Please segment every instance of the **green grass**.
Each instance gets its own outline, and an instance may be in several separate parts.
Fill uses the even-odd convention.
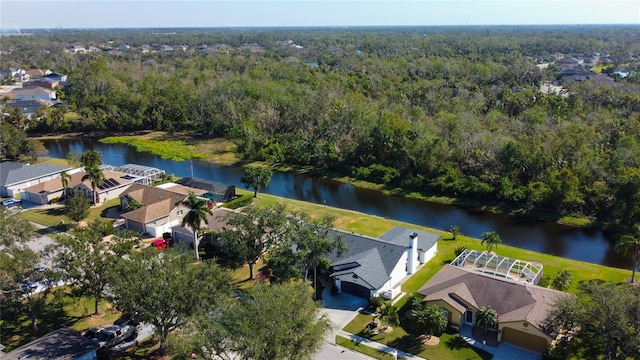
[[[34,340],[54,330],[67,326],[73,330],[81,331],[92,327],[110,324],[119,317],[120,313],[110,310],[109,304],[105,301],[101,301],[101,308],[105,313],[103,317],[91,317],[94,307],[94,299],[85,297],[75,298],[70,295],[67,287],[56,289],[57,297],[49,294],[49,304],[38,317],[38,329],[32,330],[27,312],[11,307],[2,307],[2,312],[0,318],[0,342],[8,348],[4,351],[9,351]]]
[[[480,349],[474,347],[466,343],[458,334],[445,332],[440,337],[440,341],[437,345],[431,346],[427,346],[420,343],[415,336],[407,331],[410,326],[409,321],[403,317],[404,313],[408,310],[409,306],[407,305],[400,308],[399,314],[403,320],[400,326],[393,327],[393,331],[388,334],[384,334],[370,335],[364,331],[365,327],[372,319],[371,315],[358,314],[354,320],[345,327],[344,330],[357,335],[404,351],[413,354],[430,359],[446,360],[469,359],[491,359],[492,355]],[[365,348],[362,344],[359,348]]]
[[[340,336],[336,336],[335,340],[337,345],[344,347],[377,359],[384,360],[393,360],[393,356],[389,354],[373,348],[358,343],[350,339]],[[397,359],[403,359],[405,358],[399,357]]]
[[[201,159],[209,157],[211,154],[202,153],[197,150],[196,146],[188,144],[183,140],[150,139],[125,136],[114,136],[100,139],[100,142],[109,144],[120,143],[134,146],[138,151],[151,153],[159,156],[164,159],[168,159],[176,161],[183,161],[193,159]]]
[[[259,193],[258,198],[254,200],[256,206],[270,206],[281,203],[286,204],[288,209],[307,212],[311,217],[319,217],[329,215],[336,217],[335,226],[340,229],[371,236],[378,237],[394,226],[402,226],[444,235],[438,243],[438,251],[434,259],[427,263],[413,276],[402,285],[402,290],[408,293],[415,292],[445,264],[455,258],[455,248],[462,245],[470,249],[481,250],[487,250],[480,244],[480,240],[464,236],[458,236],[456,240],[451,240],[450,233],[353,211],[333,208],[322,205],[277,197]],[[616,283],[628,281],[631,275],[629,270],[608,267],[569,259],[504,245],[500,245],[494,251],[499,255],[532,262],[542,263],[544,274],[552,278],[561,270],[565,268],[571,272],[573,280],[569,292],[576,292],[579,282],[598,279]],[[245,190],[239,190],[242,194]]]
[[[42,209],[40,208],[32,209],[21,212],[19,216],[27,220],[44,226],[51,227],[58,225],[62,220],[66,224],[71,224],[74,222],[64,214],[64,206],[60,207]],[[100,206],[90,208],[88,216],[83,221],[87,223],[90,223],[97,219],[101,219],[103,221],[113,221],[113,219],[103,217],[103,213],[110,208],[119,206],[119,198],[114,198],[102,203]]]

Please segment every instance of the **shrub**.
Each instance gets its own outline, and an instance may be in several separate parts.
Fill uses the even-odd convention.
[[[460,245],[456,247],[454,251],[456,257],[458,256],[467,249],[466,246],[462,245]]]
[[[61,197],[54,197],[56,198],[52,198],[50,201],[51,204],[53,204],[57,203],[61,201]]]
[[[460,332],[460,329],[458,325],[453,324],[449,324],[446,331],[449,334],[456,334]]]
[[[253,195],[251,194],[247,194],[240,197],[230,201],[222,205],[222,207],[232,209],[237,209],[248,205],[252,203],[253,201]]]
[[[371,306],[376,308],[376,310],[384,304],[384,299],[383,299],[379,296],[369,297],[369,303]]]
[[[101,227],[101,232],[103,236],[105,236],[112,235],[114,232],[113,222],[104,222]]]
[[[541,287],[548,287],[551,281],[550,277],[548,275],[544,275],[540,280],[538,284],[537,285]]]

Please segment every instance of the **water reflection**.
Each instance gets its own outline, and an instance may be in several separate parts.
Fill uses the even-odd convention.
[[[385,195],[379,192],[357,188],[351,185],[329,180],[290,173],[275,172],[269,185],[264,191],[269,194],[352,210],[443,230],[448,230],[451,225],[458,225],[462,233],[474,237],[480,237],[483,232],[495,231],[501,236],[503,243],[514,246],[554,255],[600,264],[625,268],[629,268],[630,260],[622,257],[617,253],[601,231],[577,229],[550,223],[476,211],[443,205]],[[151,154],[138,152],[130,146],[119,144],[103,144],[91,139],[44,140],[44,145],[49,151],[50,156],[64,158],[69,151],[80,153],[87,149],[94,149],[102,153],[103,162],[115,166],[132,163],[164,169],[167,173],[181,177],[190,176],[190,161],[178,162],[164,159]],[[214,165],[203,161],[193,161],[193,176],[240,187],[244,186],[239,182],[244,170],[239,168]]]

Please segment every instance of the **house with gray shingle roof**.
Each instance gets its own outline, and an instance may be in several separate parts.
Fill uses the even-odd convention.
[[[567,294],[562,292],[540,287],[525,281],[492,275],[447,264],[426,283],[417,293],[424,295],[425,303],[438,305],[447,316],[450,323],[460,326],[475,326],[476,312],[483,307],[489,307],[495,310],[498,316],[498,325],[496,329],[497,340],[506,342],[538,352],[544,352],[553,340],[553,336],[546,331],[543,325],[548,311],[554,302]]]
[[[70,167],[51,164],[28,165],[10,161],[0,162],[0,196],[7,197],[20,197],[26,188],[57,178],[59,178],[61,172],[71,170]]]
[[[437,250],[437,241],[440,235],[399,227],[394,227],[379,238],[375,238],[362,235],[335,230],[330,230],[345,243],[347,250],[340,256],[334,253],[328,257],[331,262],[329,273],[339,291],[366,298],[373,296],[380,296],[390,299],[399,294],[401,283],[409,276],[415,273],[418,268],[433,258]]]
[[[23,359],[36,360],[47,360],[51,359],[64,360],[88,360],[97,359],[97,355],[96,351],[97,343],[75,331],[65,328],[61,328],[51,332],[46,335],[20,347],[0,357],[4,360],[19,360]]]

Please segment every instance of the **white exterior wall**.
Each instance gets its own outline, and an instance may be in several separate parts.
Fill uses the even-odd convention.
[[[23,189],[54,179],[59,178],[61,174],[57,173],[28,181],[11,185],[6,187],[7,197],[21,197],[22,193],[23,193]]]
[[[432,247],[425,252],[420,252],[420,264],[424,264],[428,262],[435,257],[435,256],[437,252],[437,241]]]
[[[171,212],[168,216],[146,224],[146,231],[152,236],[157,237],[161,236],[165,232],[172,232],[172,227],[177,225],[181,225],[182,219],[188,210],[184,206],[179,206]],[[179,215],[180,211],[183,212]]]

